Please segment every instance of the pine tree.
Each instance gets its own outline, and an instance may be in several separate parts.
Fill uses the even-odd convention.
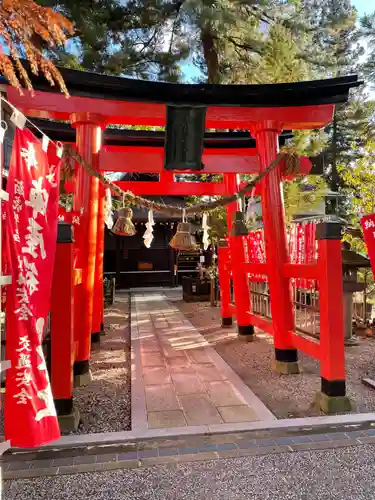
[[[278,12],[284,12],[286,3],[282,0],[264,0],[262,10],[250,0],[130,0],[124,3],[117,0],[96,0],[93,10],[91,0],[76,1],[72,0],[41,0],[43,5],[53,6],[75,21],[76,36],[67,51],[54,53],[56,60],[66,65],[102,72],[152,79],[177,80],[180,74],[180,63],[189,58],[199,67],[209,83],[218,83],[223,81],[224,74],[230,70],[225,59],[225,46],[229,44],[238,51],[243,43],[247,49],[250,45],[254,54],[258,54],[262,44],[262,23]]]
[[[351,168],[347,168],[346,165],[340,165],[339,170],[345,183],[345,193],[350,201],[349,212],[350,229],[358,230],[353,233],[353,231],[348,231],[344,238],[351,244],[351,246],[361,252],[367,253],[360,228],[360,220],[364,215],[368,215],[375,212],[375,178],[374,174],[375,164],[375,141],[369,140],[363,148],[361,157],[351,164]]]
[[[170,81],[177,81],[180,74],[180,62],[188,55],[188,47],[180,40],[176,42],[174,31],[179,30],[179,21],[175,19],[179,11],[180,2],[170,2],[162,0],[131,0],[124,2],[117,0],[96,0],[93,4],[92,0],[40,0],[43,5],[52,6],[74,20],[75,37],[63,51],[54,51],[52,56],[56,62],[65,66],[103,73],[147,79]]]
[[[375,89],[375,11],[373,14],[364,16],[361,20],[361,24],[362,28],[361,32],[363,39],[366,43],[369,54],[367,59],[363,67],[364,73],[368,80],[372,85]]]
[[[327,130],[331,135],[326,157],[331,170],[330,174],[331,186],[333,190],[338,190],[344,186],[344,177],[338,173],[338,166],[350,168],[350,164],[363,156],[363,149],[366,144],[375,137],[375,129],[373,121],[374,111],[374,103],[367,101],[364,91],[360,90],[353,94],[346,105],[337,107],[332,124]]]
[[[351,0],[303,0],[303,10],[306,23],[313,30],[309,45],[312,49],[307,51],[305,59],[310,65],[317,76],[336,77],[355,73],[359,69],[358,62],[363,52],[363,47],[359,44],[360,34],[356,23],[357,19],[356,12],[352,5]],[[332,123],[326,130],[329,137],[327,150],[325,155],[327,172],[331,187],[335,191],[339,190],[342,184],[338,171],[338,164],[347,163],[353,159],[354,152],[351,148],[352,141],[356,141],[359,147],[363,136],[367,133],[370,112],[364,100],[364,95],[360,91],[351,96],[348,104],[336,106]]]

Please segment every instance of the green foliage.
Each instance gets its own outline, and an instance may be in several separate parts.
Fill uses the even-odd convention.
[[[211,213],[208,218],[208,223],[210,227],[209,232],[210,239],[212,243],[217,244],[219,240],[227,236],[227,222],[226,211],[225,207],[221,207]]]
[[[65,208],[65,210],[70,211],[73,209],[73,195],[71,194],[60,194],[59,199],[59,205]]]
[[[345,235],[344,239],[349,242],[352,248],[363,253],[367,252],[362,236],[356,235],[361,232],[360,219],[363,216],[375,212],[375,141],[369,141],[363,149],[362,156],[351,163],[349,168],[345,165],[339,165],[339,172],[345,184],[344,192],[350,202],[348,219],[352,228],[357,229],[357,234],[355,235],[349,233]]]
[[[344,188],[344,178],[338,174],[338,167],[342,168],[349,168],[351,163],[362,156],[363,149],[367,143],[375,138],[375,128],[373,119],[375,110],[374,103],[367,100],[363,91],[358,91],[352,94],[347,104],[343,106],[337,106],[332,124],[327,129],[330,138],[328,142],[328,147],[326,151],[326,157],[328,170],[327,175],[333,190],[339,190]]]
[[[368,51],[368,55],[367,59],[364,64],[362,69],[364,74],[374,87],[375,85],[375,12],[370,15],[365,15],[361,20],[361,33],[363,41],[367,44]]]
[[[89,0],[40,0],[43,5],[52,6],[63,13],[74,22],[76,35],[68,45],[65,53],[57,52],[53,53],[55,60],[67,66],[104,73],[149,79],[156,79],[168,81],[177,81],[180,74],[180,61],[186,58],[188,54],[188,46],[181,41],[175,41],[173,34],[166,33],[166,28],[170,26],[170,22],[179,10],[178,2],[174,3],[162,0],[129,0],[125,2],[118,0],[97,0],[93,2]]]
[[[284,183],[284,201],[286,222],[290,223],[297,214],[305,214],[314,210],[322,201],[327,189],[326,181],[322,178],[317,176],[307,176],[302,179],[298,179]]]

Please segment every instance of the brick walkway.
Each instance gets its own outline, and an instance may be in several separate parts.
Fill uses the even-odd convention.
[[[242,422],[275,419],[273,415],[223,360],[196,329],[183,315],[162,293],[139,293],[133,295],[132,302],[132,429],[161,428],[172,428],[191,426],[231,424]]]

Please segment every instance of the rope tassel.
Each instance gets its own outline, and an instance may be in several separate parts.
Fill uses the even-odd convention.
[[[148,216],[148,221],[146,224],[146,230],[143,236],[144,242],[144,246],[145,244],[146,248],[150,248],[151,244],[153,240],[153,228],[154,224],[153,211],[149,209]]]
[[[112,204],[112,199],[111,192],[110,188],[106,188],[105,193],[105,199],[104,216],[105,224],[110,231],[113,227],[114,223],[113,219]]]
[[[208,214],[204,212],[202,220],[203,238],[203,244],[204,250],[207,250],[210,244],[209,231],[210,227],[208,224]]]

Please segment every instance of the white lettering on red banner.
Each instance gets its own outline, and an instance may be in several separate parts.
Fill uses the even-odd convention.
[[[374,232],[375,226],[375,214],[371,214],[364,217],[360,220],[362,228],[365,242],[367,247],[368,255],[373,273],[375,277],[375,230]]]
[[[57,234],[59,169],[55,166],[49,166],[47,156],[40,143],[28,129],[20,130],[16,129],[7,189],[10,198],[7,205],[6,230],[6,253],[5,257],[8,273],[12,275],[12,284],[7,288],[6,305],[6,343],[7,359],[11,359],[11,367],[7,372],[7,387],[5,399],[5,437],[16,447],[34,447],[56,440],[60,437],[60,433],[42,344],[49,307]]]

